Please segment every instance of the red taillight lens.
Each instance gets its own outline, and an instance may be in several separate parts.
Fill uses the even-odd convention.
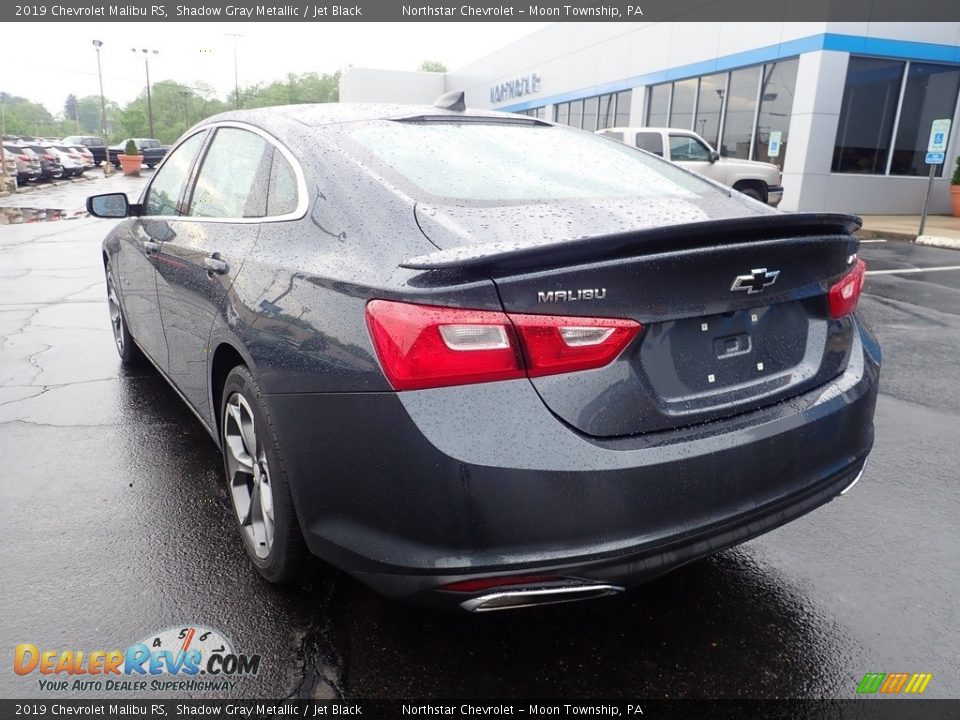
[[[30,162],[30,157],[27,155],[21,155],[20,154],[19,159],[24,162]]]
[[[511,325],[505,313],[426,306],[380,300],[373,300],[366,307],[366,317],[369,330],[386,376],[396,390],[405,390],[484,382],[523,377],[525,373],[516,349]]]
[[[530,315],[419,305],[374,299],[366,306],[366,317],[373,343],[387,378],[396,390],[408,390],[549,375],[601,367],[617,357],[643,327],[633,320]]]
[[[42,158],[48,161],[54,161],[54,157],[53,156],[48,154],[44,154]]]
[[[570,317],[511,314],[510,318],[521,337],[529,376],[535,377],[602,367],[617,357],[642,328],[633,320],[618,319]]]
[[[831,318],[838,319],[853,313],[857,306],[865,280],[866,265],[862,259],[857,259],[855,266],[842,278],[829,289],[828,298]]]

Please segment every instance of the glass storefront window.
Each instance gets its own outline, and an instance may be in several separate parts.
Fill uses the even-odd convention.
[[[726,88],[727,73],[700,77],[700,84],[695,125],[693,129],[715,148],[718,144],[721,114],[724,96]]]
[[[598,108],[599,97],[586,98],[583,102],[583,117],[582,128],[592,132],[597,130]]]
[[[650,127],[662,127],[667,126],[671,87],[670,83],[650,87],[648,95],[647,116],[646,126]]]
[[[904,62],[864,57],[850,57],[833,156],[832,171],[846,173],[881,174],[886,173],[886,165],[904,68]]]
[[[719,151],[722,156],[749,159],[757,104],[757,98],[761,67],[756,66],[732,71],[730,75],[722,142]]]
[[[790,60],[764,65],[760,89],[760,102],[753,156],[753,160],[771,162],[783,169],[799,61],[795,58]],[[774,158],[769,155],[771,132],[781,132],[779,152]]]
[[[555,121],[559,124],[569,124],[569,103],[560,103],[555,106]]]
[[[615,126],[620,127],[624,127],[629,126],[630,122],[632,90],[617,93],[616,98],[615,121]]]
[[[569,125],[575,128],[582,128],[582,123],[584,100],[579,100],[570,103],[569,118]]]
[[[911,62],[909,66],[899,122],[890,165],[890,175],[929,175],[929,167],[925,162],[926,149],[933,119],[952,118],[960,85],[960,68],[938,64]],[[939,165],[936,171],[938,177],[942,176],[944,165]]]
[[[599,112],[598,116],[597,129],[606,129],[614,126],[615,119],[614,116],[616,95],[605,95],[599,97]]]
[[[673,128],[691,130],[692,126],[695,102],[696,100],[698,80],[695,78],[674,83],[670,115],[669,126]]]

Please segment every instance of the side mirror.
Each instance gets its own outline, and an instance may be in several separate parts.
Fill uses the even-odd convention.
[[[130,212],[136,208],[130,204],[125,193],[111,193],[87,197],[86,205],[87,211],[94,217],[111,219],[118,218],[123,218],[137,213],[135,212]]]
[[[717,162],[720,158],[721,157],[718,151],[715,150],[711,150],[710,155],[710,162],[713,163]]]

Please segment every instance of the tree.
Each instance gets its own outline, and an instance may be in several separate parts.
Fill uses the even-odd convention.
[[[442,62],[429,60],[424,60],[418,68],[418,71],[423,72],[427,72],[446,73],[448,70],[447,66]]]
[[[77,97],[73,94],[69,94],[66,99],[64,106],[64,116],[66,120],[75,122],[79,125],[79,103]]]

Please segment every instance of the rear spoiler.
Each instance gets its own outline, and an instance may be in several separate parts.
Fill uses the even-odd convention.
[[[719,245],[753,241],[818,236],[849,236],[862,226],[861,218],[853,215],[834,213],[776,213],[776,214],[715,220],[675,225],[519,247],[514,243],[488,243],[449,249],[414,257],[399,263],[402,268],[429,271],[515,271],[613,259],[631,255],[681,251]]]

